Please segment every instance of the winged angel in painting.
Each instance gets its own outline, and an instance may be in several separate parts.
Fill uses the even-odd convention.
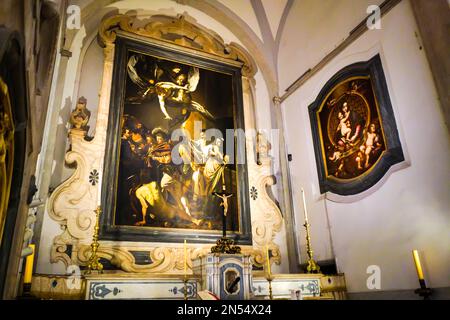
[[[130,79],[143,90],[139,99],[142,100],[153,97],[151,95],[157,95],[161,111],[167,120],[174,120],[168,113],[166,108],[166,104],[171,104],[188,110],[181,120],[187,120],[191,111],[196,111],[210,118],[214,118],[202,105],[192,99],[191,93],[195,91],[200,79],[199,69],[195,67],[190,68],[188,74],[182,72],[182,68],[178,66],[173,67],[170,71],[165,73],[170,77],[170,81],[159,81],[161,77],[165,72],[155,63],[154,68],[153,79],[145,81],[139,76],[135,68],[140,56],[134,55],[130,57],[127,67]]]

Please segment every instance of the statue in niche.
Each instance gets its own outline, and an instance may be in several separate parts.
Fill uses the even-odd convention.
[[[75,129],[86,132],[89,128],[87,124],[90,118],[91,113],[86,107],[87,101],[85,97],[80,97],[75,108],[72,112],[70,116],[70,124],[72,125],[73,129]]]

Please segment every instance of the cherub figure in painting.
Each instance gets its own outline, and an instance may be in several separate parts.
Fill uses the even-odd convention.
[[[348,109],[347,103],[346,101],[343,105],[342,111],[338,113],[339,124],[336,130],[341,132],[341,139],[345,142],[350,140],[350,136],[352,131],[350,122],[349,120],[350,112]]]
[[[330,158],[329,156],[329,160],[334,161],[336,161],[340,159],[342,155],[342,152],[338,150],[336,150]]]
[[[339,163],[339,165],[335,173],[335,176],[338,177],[343,174],[345,174],[344,169],[344,159],[341,159]]]
[[[376,127],[375,123],[371,123],[369,127],[369,131],[366,133],[365,150],[365,163],[364,167],[367,168],[369,167],[369,163],[371,152],[378,149],[383,145],[381,145],[379,136],[376,132]]]
[[[358,152],[356,157],[355,160],[357,164],[357,168],[360,170],[364,169],[362,165],[365,158],[365,151],[366,149],[364,145],[361,145]]]

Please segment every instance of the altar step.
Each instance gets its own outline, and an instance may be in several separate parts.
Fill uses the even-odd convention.
[[[86,275],[78,279],[72,276],[38,275],[33,276],[31,292],[35,297],[43,299],[86,299],[90,300],[131,299],[185,299],[185,289],[187,299],[198,299],[197,292],[200,280],[190,276],[185,287],[182,275],[112,273]],[[301,299],[308,300],[337,300],[346,299],[346,291],[344,275],[331,276],[318,274],[277,274],[272,282],[273,299],[292,299],[294,293],[300,291]],[[269,284],[262,274],[255,273],[252,280],[253,300],[269,299]]]

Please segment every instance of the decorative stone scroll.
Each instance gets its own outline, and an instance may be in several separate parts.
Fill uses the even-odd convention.
[[[71,177],[59,185],[54,191],[49,199],[48,212],[51,218],[62,226],[62,233],[54,238],[51,254],[51,263],[61,261],[67,266],[73,264],[85,266],[90,258],[90,248],[95,222],[95,209],[99,202],[100,196],[108,119],[113,68],[114,44],[117,32],[124,32],[129,35],[161,41],[174,48],[188,48],[198,53],[226,61],[236,61],[241,62],[243,74],[244,114],[246,130],[253,129],[255,102],[254,94],[256,66],[249,54],[237,44],[226,44],[218,35],[187,21],[184,17],[152,16],[144,26],[138,27],[143,22],[126,15],[115,15],[104,20],[99,29],[99,39],[104,48],[104,69],[99,102],[95,135],[89,142],[85,138],[84,126],[69,132],[71,148],[66,154],[65,162],[76,167]],[[281,260],[279,246],[272,240],[281,229],[283,216],[277,206],[267,193],[266,189],[275,183],[271,170],[271,159],[267,152],[261,152],[257,163],[255,157],[256,149],[254,137],[247,137],[246,142],[249,179],[249,185],[258,189],[258,195],[251,203],[251,217],[253,246],[242,246],[242,253],[250,255],[253,264],[260,267],[265,263],[265,246],[271,251],[271,261],[279,264]],[[179,274],[183,272],[184,251],[181,244],[160,243],[100,241],[98,256],[109,261],[114,268],[133,273],[154,273]],[[209,253],[211,245],[190,244],[187,253],[188,268],[192,270],[192,259]],[[260,144],[257,150],[267,150],[267,145]],[[99,177],[94,177],[93,172],[99,173]],[[259,143],[264,143],[264,139],[258,139]]]

